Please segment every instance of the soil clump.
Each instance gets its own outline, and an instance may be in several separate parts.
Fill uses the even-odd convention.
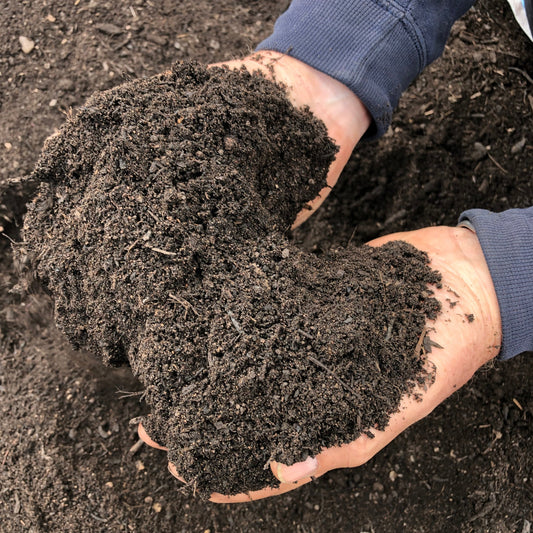
[[[56,322],[76,348],[87,348],[111,365],[129,364],[145,388],[144,395],[152,413],[143,421],[151,437],[169,449],[169,458],[198,493],[206,497],[213,491],[230,494],[276,484],[267,466],[271,460],[292,463],[319,452],[321,448],[351,441],[374,428],[383,429],[404,395],[432,379],[417,348],[427,318],[435,318],[440,308],[427,285],[439,283],[440,275],[429,268],[427,256],[406,243],[393,243],[378,249],[353,246],[318,257],[295,246],[285,235],[296,214],[322,187],[336,150],[324,127],[308,110],[295,110],[280,87],[260,76],[186,62],[161,75],[129,83],[93,96],[47,143],[32,178],[41,183],[37,197],[29,207],[18,257],[30,266],[54,299]]]

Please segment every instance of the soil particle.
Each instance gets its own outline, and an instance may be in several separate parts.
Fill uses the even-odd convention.
[[[39,278],[55,300],[56,321],[75,347],[87,347],[111,365],[129,364],[146,389],[146,399],[152,410],[144,423],[150,435],[169,449],[169,459],[202,497],[214,491],[230,494],[276,484],[267,466],[271,460],[291,463],[385,426],[403,396],[432,378],[424,368],[425,321],[437,315],[439,307],[427,285],[439,283],[439,274],[429,268],[426,255],[403,242],[377,248],[351,247],[319,258],[292,245],[285,234],[299,209],[321,189],[336,150],[324,128],[307,110],[295,110],[280,87],[258,75],[217,68],[208,70],[194,63],[182,63],[166,73],[96,94],[48,141],[32,178],[42,183],[25,219],[24,241],[18,255],[29,256]]]

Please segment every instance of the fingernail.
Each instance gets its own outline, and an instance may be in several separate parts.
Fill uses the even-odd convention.
[[[292,483],[313,475],[317,470],[319,465],[317,459],[309,456],[305,461],[296,463],[290,466],[279,464],[277,466],[277,476],[280,481],[284,483]]]

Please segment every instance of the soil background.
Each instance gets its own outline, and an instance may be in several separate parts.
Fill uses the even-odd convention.
[[[142,447],[134,453],[128,451],[137,441],[136,430],[129,420],[147,411],[137,395],[124,393],[142,390],[128,369],[106,369],[88,353],[73,352],[53,326],[50,302],[38,291],[23,299],[17,293],[9,240],[0,238],[0,532],[98,531],[227,532],[272,531],[319,532],[356,531],[529,532],[533,518],[532,454],[529,447],[533,433],[532,368],[527,354],[486,369],[424,420],[408,430],[369,463],[357,469],[337,471],[300,490],[272,500],[230,507],[206,503],[180,491],[181,484],[166,471],[166,454]],[[504,1],[483,0],[456,24],[443,57],[427,69],[404,96],[389,133],[377,144],[358,146],[338,186],[317,215],[295,234],[295,242],[318,254],[387,233],[437,224],[455,224],[459,212],[473,206],[496,210],[533,205],[533,137],[533,50]],[[81,105],[93,91],[109,88],[125,80],[162,71],[177,59],[191,58],[211,63],[244,54],[270,32],[275,18],[288,6],[288,1],[209,1],[134,0],[118,3],[105,0],[7,1],[0,8],[0,223],[9,237],[17,239],[23,210],[32,190],[12,181],[32,171],[44,139],[60,125],[71,108]],[[27,56],[20,50],[19,35],[33,39],[36,46]]]

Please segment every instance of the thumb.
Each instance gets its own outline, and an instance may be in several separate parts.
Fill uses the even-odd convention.
[[[304,461],[295,463],[292,465],[288,466],[282,463],[278,463],[274,461],[270,464],[272,472],[279,481],[283,483],[293,483],[312,476],[318,471],[319,465],[318,460],[313,457],[309,457]]]

